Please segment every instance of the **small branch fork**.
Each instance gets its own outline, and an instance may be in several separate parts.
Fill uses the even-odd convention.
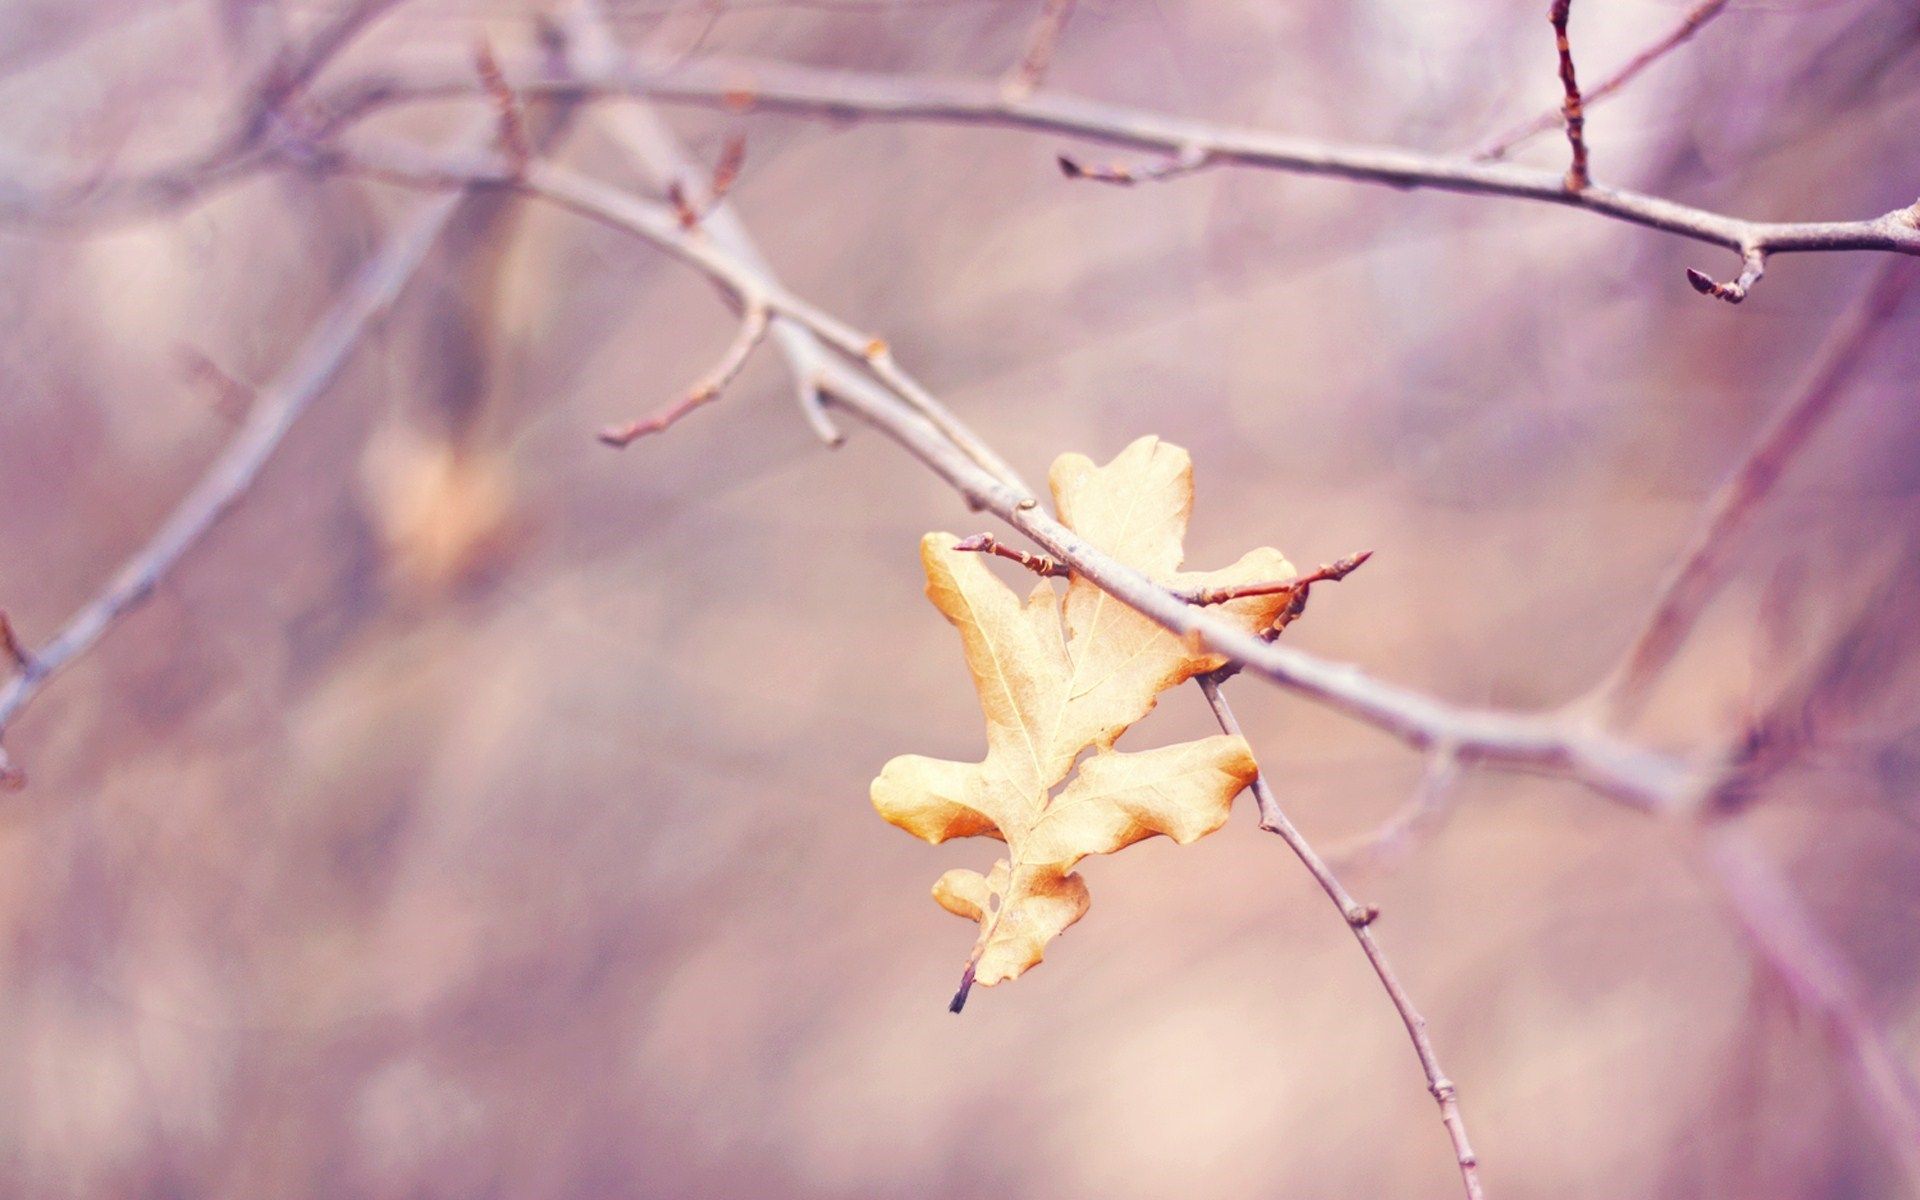
[[[691,229],[699,225],[710,211],[722,203],[737,181],[744,166],[746,143],[744,135],[736,135],[728,139],[706,185],[704,197],[692,194],[684,180],[676,179],[669,183],[666,190],[667,197],[685,228]]]
[[[1577,193],[1586,189],[1590,183],[1588,150],[1584,138],[1584,107],[1573,61],[1568,30],[1571,0],[1553,0],[1550,8],[1549,19],[1554,29],[1558,61],[1559,76],[1563,86],[1564,96],[1561,112],[1571,152],[1571,164],[1564,180],[1567,190]]]

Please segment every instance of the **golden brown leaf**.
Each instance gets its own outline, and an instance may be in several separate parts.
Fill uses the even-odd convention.
[[[940,905],[981,925],[964,979],[989,986],[1014,977],[1041,960],[1046,945],[1087,910],[1086,884],[1071,869],[1087,855],[1110,853],[1155,834],[1187,843],[1223,825],[1234,797],[1253,779],[1256,765],[1241,738],[1219,736],[1143,752],[1113,751],[1115,739],[1152,709],[1161,691],[1223,665],[1073,573],[1063,598],[1043,580],[1023,604],[974,553],[955,551],[951,534],[929,534],[921,544],[929,598],[959,631],[987,724],[987,755],[980,763],[959,763],[909,755],[890,760],[872,786],[873,803],[884,818],[930,843],[969,835],[1001,838],[1009,851],[988,874],[951,870],[934,887]],[[1181,448],[1144,437],[1103,468],[1071,453],[1057,460],[1049,478],[1062,521],[1110,556],[1171,587],[1193,589],[1289,578],[1294,570],[1276,550],[1255,550],[1225,570],[1205,574],[1179,573],[1193,493],[1190,460]],[[1291,597],[1274,593],[1217,606],[1214,613],[1254,632],[1270,625]]]

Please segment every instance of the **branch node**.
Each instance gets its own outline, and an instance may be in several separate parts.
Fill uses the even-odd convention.
[[[1354,904],[1344,910],[1343,914],[1349,925],[1357,929],[1369,926],[1380,917],[1380,911],[1377,906],[1370,904]]]
[[[1750,288],[1764,275],[1765,255],[1761,248],[1750,245],[1742,249],[1742,272],[1734,281],[1724,283],[1717,282],[1705,273],[1693,268],[1686,269],[1686,277],[1691,286],[1699,293],[1721,299],[1732,304],[1739,304],[1746,298]]]

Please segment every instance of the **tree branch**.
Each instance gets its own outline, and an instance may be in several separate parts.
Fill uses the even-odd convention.
[[[78,609],[52,638],[30,653],[16,643],[10,656],[20,669],[0,690],[0,735],[53,677],[92,647],[118,621],[146,600],[156,586],[249,490],[299,417],[336,377],[358,342],[392,305],[462,203],[462,191],[430,197],[374,256],[273,382],[264,388],[231,442],[145,545],[126,561],[99,594]],[[25,780],[0,749],[0,780],[17,787]]]
[[[1099,550],[1040,510],[1038,502],[983,468],[898,391],[857,373],[854,363],[875,364],[855,331],[682,227],[670,208],[648,203],[551,164],[537,163],[520,179],[497,161],[388,152],[372,155],[335,150],[323,157],[335,166],[430,188],[491,183],[518,187],[656,245],[721,284],[743,305],[757,301],[807,327],[839,353],[825,386],[834,401],[899,444],[956,489],[972,506],[992,511],[1066,565],[1121,601],[1192,643],[1329,707],[1374,725],[1419,750],[1511,769],[1537,771],[1574,780],[1631,808],[1667,818],[1695,818],[1710,780],[1703,780],[1680,762],[1574,723],[1568,716],[1535,716],[1456,706],[1239,631]],[[1809,923],[1793,925],[1764,906],[1780,902],[1730,876],[1721,889],[1751,931],[1748,939],[1770,970],[1786,979],[1808,970],[1808,954],[1823,968],[1805,997],[1839,1027],[1863,1065],[1853,1076],[1873,1104],[1914,1091],[1911,1074],[1851,1002],[1840,958]],[[1378,914],[1363,907],[1343,903],[1343,912],[1362,928]],[[1452,1087],[1434,1085],[1442,1107],[1453,1101]],[[1462,1159],[1471,1159],[1462,1135],[1450,1121]]]
[[[727,288],[741,305],[760,303],[810,329],[842,357],[824,384],[833,401],[899,443],[953,486],[972,507],[992,512],[1103,589],[1168,629],[1272,681],[1373,725],[1422,751],[1449,744],[1463,760],[1570,777],[1643,812],[1673,812],[1685,807],[1697,787],[1691,771],[1677,761],[1573,726],[1561,718],[1455,706],[1243,632],[1096,549],[1043,511],[1032,495],[984,468],[903,392],[928,398],[860,333],[679,224],[672,211],[548,162],[536,162],[518,179],[494,156],[450,156],[389,146],[315,151],[321,164],[416,186],[453,187],[483,184],[518,187],[650,242]],[[865,365],[867,378],[848,368],[854,363]]]
[[[1282,837],[1342,915],[1405,1026],[1450,1139],[1468,1200],[1481,1200],[1483,1192],[1478,1172],[1478,1160],[1470,1145],[1455,1086],[1441,1066],[1427,1030],[1427,1021],[1415,1006],[1373,934],[1372,925],[1380,917],[1377,907],[1359,904],[1285,814],[1263,771],[1257,773],[1251,785],[1259,811],[1261,828]],[[1223,732],[1244,738],[1244,734],[1221,689],[1221,675],[1202,676],[1197,680]]]
[[[1920,255],[1920,222],[1911,208],[1861,220],[1782,222],[1752,221],[1633,191],[1593,185],[1570,191],[1561,175],[1525,167],[1383,147],[1321,141],[1165,115],[1053,92],[1011,99],[987,81],[922,79],[747,60],[710,59],[676,66],[658,66],[629,53],[613,53],[595,64],[523,49],[500,57],[504,76],[517,95],[644,95],[665,102],[737,109],[750,108],[832,118],[990,125],[1050,133],[1215,164],[1333,177],[1400,188],[1427,188],[1556,204],[1737,251],[1771,254],[1876,250]],[[80,224],[195,201],[210,188],[266,166],[279,157],[264,137],[143,176],[124,177],[92,189],[49,191],[15,183],[0,187],[0,217]],[[330,90],[316,106],[324,115],[316,132],[323,135],[378,108],[401,102],[470,95],[482,88],[467,57],[444,51],[411,56],[384,72],[371,72]]]
[[[622,426],[608,428],[600,433],[599,440],[615,448],[623,448],[641,437],[665,431],[695,409],[716,399],[742,368],[768,332],[769,312],[763,305],[750,304],[743,315],[740,329],[713,370],[699,380],[680,401],[657,413]]]
[[[1616,671],[1594,693],[1609,724],[1617,726],[1637,716],[1656,677],[1670,664],[1687,635],[1727,579],[1730,554],[1739,538],[1793,461],[1830,416],[1870,343],[1920,276],[1915,264],[1893,259],[1880,265],[1863,293],[1834,324],[1788,403],[1773,418],[1744,459],[1708,502],[1702,521],[1656,596],[1650,615]]]

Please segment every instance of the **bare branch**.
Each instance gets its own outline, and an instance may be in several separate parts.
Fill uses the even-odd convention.
[[[389,239],[271,384],[265,387],[234,438],[148,542],[132,555],[99,593],[77,610],[54,636],[27,657],[36,668],[22,671],[0,689],[0,735],[53,677],[97,643],[113,625],[147,599],[157,585],[247,493],[299,417],[337,376],[355,347],[394,302],[460,206],[465,193],[456,191],[431,198]],[[19,775],[0,760],[0,772],[18,782]]]
[[[1312,572],[1285,580],[1253,583],[1183,591],[1174,588],[1174,593],[1193,605],[1210,606],[1245,598],[1301,591],[1318,582],[1337,582],[1368,561],[1374,552],[1368,550],[1355,553],[1330,564],[1323,565]]]
[[[1583,91],[1583,108],[1590,108],[1624,88],[1650,66],[1690,39],[1703,27],[1726,9],[1730,0],[1705,0],[1689,11],[1673,29],[1640,51],[1600,83]],[[1474,154],[1477,159],[1496,160],[1504,157],[1520,145],[1545,132],[1564,125],[1565,119],[1562,107],[1543,112],[1491,140]]]
[[[957,551],[986,553],[1015,562],[1024,568],[1043,577],[1065,577],[1071,574],[1070,569],[1050,558],[1025,552],[1005,545],[987,533],[981,533],[958,542],[952,548]]]
[[[1760,223],[1628,190],[1589,185],[1573,191],[1553,172],[1389,148],[1321,141],[1174,117],[1051,92],[1011,100],[987,82],[926,80],[753,61],[712,59],[665,68],[619,52],[590,65],[569,57],[523,51],[502,57],[503,72],[516,94],[601,95],[623,93],[732,110],[751,108],[836,118],[992,125],[1028,129],[1176,156],[1193,149],[1212,163],[1335,177],[1402,188],[1419,187],[1553,203],[1743,252],[1751,248],[1765,254],[1875,250],[1920,255],[1920,219],[1910,207],[1865,220]],[[159,206],[195,203],[212,189],[287,156],[260,137],[148,175],[117,180],[85,194],[13,184],[0,188],[0,217],[81,223]],[[404,101],[473,94],[479,87],[470,64],[443,51],[413,56],[384,73],[369,73],[328,92],[317,132],[325,133],[376,108]]]
[[[1584,138],[1584,109],[1571,52],[1568,30],[1571,0],[1553,0],[1549,16],[1555,35],[1559,74],[1563,86],[1564,96],[1561,112],[1571,152],[1571,163],[1565,178],[1565,187],[1577,193],[1590,185],[1588,150]]]
[[[641,437],[665,431],[695,409],[716,399],[742,368],[768,332],[769,310],[762,304],[750,303],[743,315],[740,329],[714,369],[695,384],[681,400],[657,413],[622,426],[608,428],[598,435],[601,442],[616,448],[623,448]]]
[[[68,226],[103,228],[106,222],[187,206],[222,185],[236,182],[276,162],[271,146],[275,128],[289,103],[368,26],[400,0],[346,0],[329,11],[302,43],[279,52],[242,90],[241,98],[222,129],[203,150],[147,171],[105,175],[92,169],[67,180],[28,183],[9,168],[0,180],[0,217]]]
[[[1465,1193],[1472,1200],[1479,1200],[1484,1195],[1478,1172],[1478,1161],[1468,1139],[1456,1087],[1440,1065],[1425,1022],[1373,934],[1372,926],[1379,916],[1377,907],[1359,904],[1285,814],[1262,769],[1251,784],[1259,811],[1261,828],[1282,838],[1337,908],[1359,944],[1406,1029],[1439,1110],[1459,1168]],[[1222,730],[1231,736],[1245,736],[1221,689],[1219,676],[1201,676],[1198,681]]]
[[[938,425],[906,391],[930,400],[917,382],[904,389],[891,381],[902,377],[888,355],[852,327],[779,286],[695,231],[684,230],[670,208],[645,201],[550,163],[535,162],[524,179],[515,179],[497,159],[367,148],[326,151],[322,164],[419,186],[451,187],[493,184],[516,186],[654,244],[724,286],[743,304],[759,302],[805,326],[840,354],[864,363],[873,376],[865,380],[845,362],[833,363],[822,383],[835,402],[896,441],[952,485],[971,506],[993,512],[1072,569],[1166,628],[1270,680],[1370,724],[1423,751],[1440,744],[1451,744],[1463,760],[1570,777],[1633,808],[1664,814],[1685,810],[1697,790],[1691,771],[1672,759],[1572,725],[1563,718],[1456,706],[1243,632],[1099,551],[1043,511],[1031,494],[985,468]]]
[[[1402,188],[1421,187],[1554,203],[1740,251],[1752,246],[1768,254],[1871,249],[1920,255],[1920,224],[1907,208],[1862,221],[1759,222],[1704,210],[1646,194],[1592,184],[1571,191],[1561,175],[1519,166],[1362,145],[1326,142],[1167,116],[1048,91],[1012,100],[990,84],[820,69],[752,60],[709,59],[670,67],[658,67],[632,55],[614,56],[587,70],[577,61],[557,66],[524,56],[505,65],[518,90],[569,94],[622,92],[649,95],[660,101],[737,109],[749,108],[834,118],[988,125],[1022,128],[1170,155],[1203,152],[1211,163],[1335,177]],[[471,76],[422,53],[383,76],[370,75],[333,93],[332,111],[340,121],[380,105],[472,91]]]
[[[652,110],[635,101],[597,109],[603,126],[618,144],[628,151],[656,188],[664,190],[694,176],[695,167],[666,123]],[[811,429],[823,443],[833,448],[844,442],[844,436],[827,414],[820,393],[822,375],[831,356],[816,336],[795,321],[775,315],[770,333],[789,363],[800,408]],[[693,197],[693,203],[703,210],[701,228],[720,246],[771,280],[774,274],[728,201]],[[582,4],[569,28],[565,48],[574,59],[591,65],[617,61],[619,51],[595,2]]]
[[[1675,656],[1688,633],[1727,578],[1729,557],[1737,540],[1790,465],[1831,414],[1869,345],[1920,275],[1914,264],[1892,259],[1881,265],[1858,300],[1836,321],[1792,397],[1761,434],[1748,455],[1707,504],[1704,518],[1658,593],[1649,617],[1615,673],[1594,692],[1609,722],[1616,725],[1632,719],[1641,708],[1654,681]]]

